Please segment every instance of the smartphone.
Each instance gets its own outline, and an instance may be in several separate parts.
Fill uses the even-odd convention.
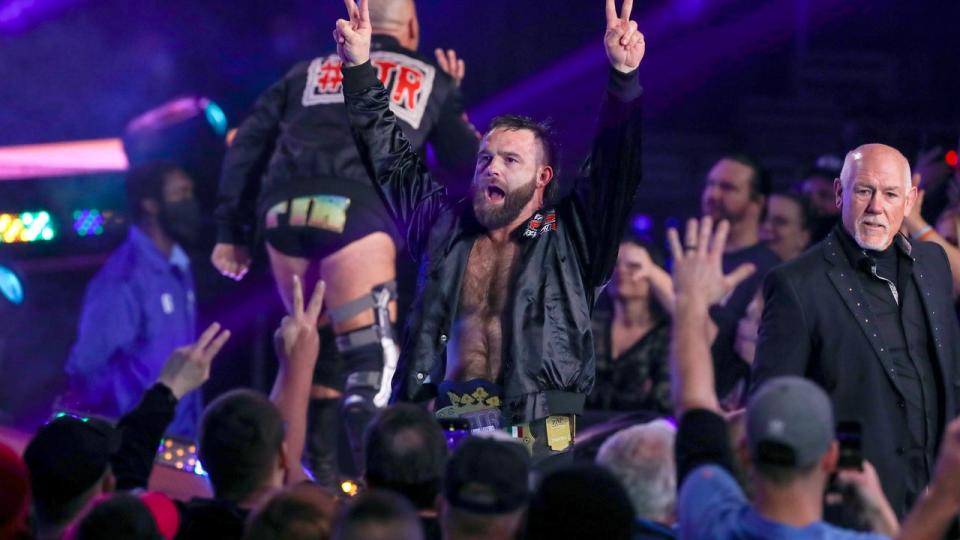
[[[857,494],[855,487],[850,484],[840,485],[835,473],[830,478],[825,495],[824,519],[835,525],[854,530],[861,531],[869,531],[869,520],[861,498]],[[860,421],[839,421],[836,426],[836,438],[839,444],[839,457],[837,466],[838,470],[863,470],[863,458],[861,450],[862,438],[862,429]]]
[[[862,427],[860,421],[838,421],[836,428],[836,435],[839,445],[839,457],[837,465],[839,469],[855,470],[862,471],[863,467],[862,442]]]

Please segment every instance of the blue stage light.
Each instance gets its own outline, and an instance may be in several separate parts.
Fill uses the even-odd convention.
[[[0,293],[11,303],[15,305],[19,305],[23,303],[24,297],[24,289],[21,281],[17,275],[10,269],[4,266],[0,265]]]

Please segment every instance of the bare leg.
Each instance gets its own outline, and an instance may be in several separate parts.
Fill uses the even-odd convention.
[[[349,244],[323,260],[320,265],[320,274],[327,284],[327,291],[325,301],[329,307],[337,307],[369,294],[374,286],[394,280],[396,276],[396,249],[392,240],[386,233],[376,232]],[[364,311],[352,318],[334,325],[335,334],[341,335],[351,331],[369,326],[375,322],[372,311]],[[396,302],[391,302],[391,322],[396,320]]]
[[[306,284],[320,277],[328,283],[325,301],[326,306],[334,308],[368,294],[374,286],[395,279],[396,249],[391,238],[386,233],[376,232],[351,243],[320,261],[286,255],[267,245],[272,270],[281,298],[289,311],[292,304],[291,292],[293,276],[297,274]],[[334,325],[334,331],[339,335],[374,324],[373,312],[365,311],[348,320]],[[396,302],[391,302],[391,321],[396,321]]]
[[[275,280],[283,302],[289,308],[292,303],[291,295],[293,275],[300,276],[304,283],[310,283],[321,277],[327,283],[326,304],[329,308],[335,308],[370,294],[375,286],[395,279],[396,249],[390,236],[378,231],[353,242],[320,261],[314,261],[304,258],[287,256],[267,245]],[[362,406],[358,412],[355,408],[344,409],[345,419],[354,452],[355,464],[359,471],[362,467],[359,457],[362,453],[362,433],[375,409]],[[334,324],[334,334],[341,335],[373,325],[375,320],[372,310],[364,310],[351,318]],[[310,396],[316,400],[340,398],[342,394],[334,388],[314,384]],[[389,305],[391,322],[395,321],[397,308],[395,300]],[[355,365],[346,365],[347,374],[355,370]],[[351,359],[345,355],[345,362],[352,364]]]

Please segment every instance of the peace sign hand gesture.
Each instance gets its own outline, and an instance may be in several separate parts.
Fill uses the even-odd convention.
[[[221,349],[230,336],[230,330],[221,330],[221,326],[217,323],[212,323],[194,343],[176,349],[168,358],[163,366],[159,381],[170,389],[173,395],[178,399],[182,398],[185,394],[201,386],[209,377],[212,360]]]
[[[339,19],[336,23],[336,27],[333,33],[337,48],[337,52],[341,60],[346,67],[353,67],[364,63],[369,59],[372,31],[369,13],[368,0],[359,0],[359,8],[355,0],[344,0],[350,21]]]
[[[275,333],[274,338],[276,350],[282,365],[301,367],[306,365],[311,371],[313,365],[316,361],[320,343],[317,324],[323,303],[325,285],[324,281],[318,281],[311,296],[308,305],[304,309],[304,297],[300,278],[295,275],[293,279],[293,308],[291,313],[283,318],[280,326]]]
[[[630,20],[633,0],[624,0],[619,17],[616,11],[615,0],[606,0],[606,14],[607,24],[604,39],[604,43],[607,55],[612,67],[618,71],[625,73],[632,71],[638,67],[644,55],[645,49],[644,35],[638,30],[637,22]]]

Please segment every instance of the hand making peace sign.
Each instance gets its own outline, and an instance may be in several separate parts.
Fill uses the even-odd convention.
[[[336,27],[333,33],[337,48],[337,52],[341,60],[346,67],[352,67],[365,63],[369,58],[372,30],[369,13],[368,0],[360,0],[358,8],[356,0],[344,0],[350,20],[339,19],[336,23]]]
[[[298,365],[310,362],[310,371],[317,357],[320,342],[317,325],[322,307],[325,290],[325,282],[318,280],[305,310],[303,290],[299,276],[294,275],[293,282],[293,301],[292,312],[283,318],[274,336],[276,351],[281,362],[287,364],[294,363]]]
[[[212,360],[221,349],[232,333],[228,330],[221,330],[221,326],[217,323],[212,323],[194,343],[175,349],[166,361],[158,381],[167,386],[176,398],[180,399],[187,393],[201,386],[209,377]]]
[[[604,39],[604,43],[607,55],[612,67],[618,71],[625,73],[632,71],[638,67],[645,53],[645,43],[643,34],[639,31],[637,23],[630,20],[633,0],[624,0],[619,17],[616,11],[615,0],[606,0],[606,15],[607,25]]]

